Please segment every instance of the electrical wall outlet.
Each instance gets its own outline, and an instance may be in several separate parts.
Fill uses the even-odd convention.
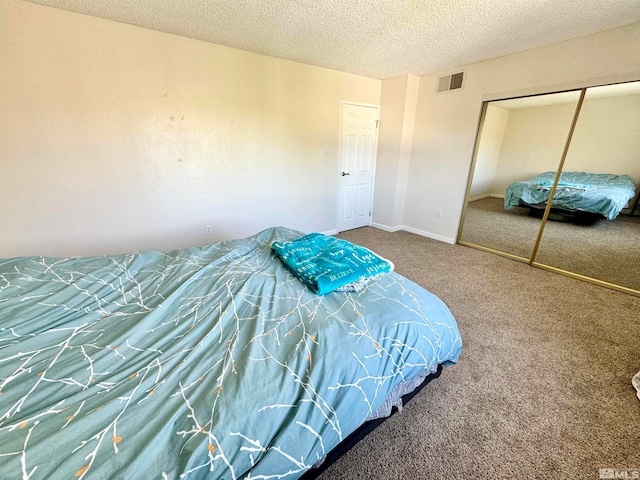
[[[205,231],[206,235],[213,235],[213,229],[212,225],[205,225]]]
[[[443,211],[443,209],[437,209],[436,216],[438,217],[442,217]]]

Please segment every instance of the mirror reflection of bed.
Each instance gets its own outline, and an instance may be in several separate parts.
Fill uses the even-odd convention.
[[[640,81],[626,84],[587,88],[568,149],[548,220],[545,224],[533,264],[552,267],[640,292],[640,209],[637,205],[640,179]],[[577,91],[489,102],[482,121],[464,217],[459,237],[459,242],[498,251],[531,262],[542,218],[570,130],[580,95]]]

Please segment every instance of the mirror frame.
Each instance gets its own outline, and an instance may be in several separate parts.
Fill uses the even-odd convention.
[[[535,261],[543,234],[552,206],[553,201],[548,201],[544,211],[534,247],[530,257],[526,258],[462,240],[462,236],[477,159],[480,143],[480,139],[484,124],[489,103],[495,101],[544,95],[556,93],[580,91],[580,96],[576,105],[572,121],[558,166],[552,187],[548,198],[553,199],[556,193],[557,187],[571,143],[575,129],[586,93],[589,88],[607,85],[614,85],[634,82],[634,80],[623,82],[618,82],[559,91],[554,91],[531,95],[525,95],[518,97],[509,97],[487,101],[483,101],[474,146],[473,155],[469,171],[464,203],[456,239],[456,243],[462,245],[498,255],[527,264],[531,266],[618,291],[640,297],[640,290],[638,290],[577,273]]]

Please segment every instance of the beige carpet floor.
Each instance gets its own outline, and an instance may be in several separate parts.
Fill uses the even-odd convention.
[[[600,468],[640,469],[640,404],[630,380],[640,368],[640,298],[585,283],[467,247],[442,243],[405,232],[389,233],[368,227],[342,233],[341,237],[366,246],[395,262],[396,270],[439,296],[450,308],[458,322],[463,339],[463,351],[458,365],[445,367],[441,377],[430,384],[411,401],[402,412],[391,417],[321,475],[321,479],[598,479]]]

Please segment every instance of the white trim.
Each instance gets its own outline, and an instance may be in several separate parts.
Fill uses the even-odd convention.
[[[394,227],[390,227],[382,224],[372,223],[371,227],[377,228],[391,233],[394,233],[402,230],[439,241],[450,244],[454,244],[456,243],[454,238],[447,237],[435,234],[428,232],[415,228],[403,225]]]
[[[401,226],[390,227],[386,225],[381,224],[374,222],[372,222],[370,226],[376,228],[392,233],[400,231],[404,228]]]
[[[468,198],[468,202],[472,202],[488,198],[492,195],[490,194],[484,194],[476,196]]]
[[[454,238],[447,237],[435,234],[428,232],[415,228],[407,226],[402,226],[402,229],[408,232],[436,240],[450,244],[455,244],[456,242]]]
[[[487,198],[495,198],[504,199],[506,195],[502,194],[497,194],[492,193],[488,194],[484,194],[468,198],[468,202],[473,202],[479,200],[481,200]]]
[[[323,232],[319,232],[325,235],[329,235],[330,236],[338,234],[340,232],[336,229],[332,229],[332,230],[325,231]]]
[[[380,104],[374,104],[358,102],[341,100],[341,109],[343,104],[348,104],[360,106],[370,107],[374,107],[380,109]]]

